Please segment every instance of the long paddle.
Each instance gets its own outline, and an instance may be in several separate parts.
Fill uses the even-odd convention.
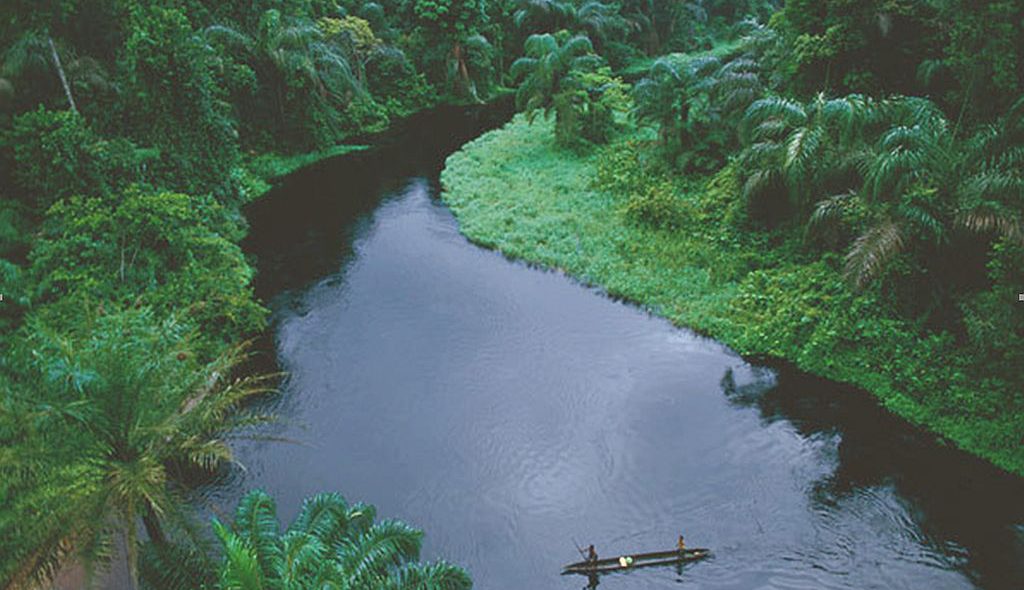
[[[571,539],[580,555],[585,559],[588,557],[586,553],[584,551],[576,541],[574,537],[571,538]]]

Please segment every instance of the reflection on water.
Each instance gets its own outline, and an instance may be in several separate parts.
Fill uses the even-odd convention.
[[[808,439],[828,434],[836,437],[835,468],[815,483],[808,493],[812,509],[826,515],[839,510],[865,509],[879,503],[879,498],[892,498],[899,502],[899,510],[889,516],[885,522],[911,536],[915,542],[942,556],[945,564],[966,572],[980,587],[1019,588],[1024,577],[1024,534],[1020,524],[1024,519],[1022,486],[1011,478],[1000,476],[984,463],[938,447],[932,439],[906,427],[899,420],[880,410],[872,399],[860,393],[795,371],[785,371],[779,384],[738,386],[728,370],[721,381],[725,396],[738,406],[756,408],[766,423],[783,419]]]
[[[675,328],[628,305],[613,302],[555,273],[537,271],[466,243],[435,194],[439,158],[398,152],[300,178],[254,211],[251,250],[260,257],[261,289],[273,301],[278,362],[289,373],[276,411],[285,418],[276,433],[307,444],[246,443],[237,450],[248,470],[210,496],[225,506],[249,487],[262,486],[278,498],[282,519],[290,519],[303,497],[322,490],[338,490],[351,499],[375,503],[383,516],[402,518],[426,530],[425,557],[443,557],[470,569],[479,588],[648,588],[906,588],[1024,588],[1021,486],[908,430],[855,392],[787,370],[753,366],[717,343]],[[561,565],[578,559],[574,543],[595,544],[602,555],[670,549],[681,531],[692,544],[714,549],[712,558],[684,566],[637,570],[600,577],[560,576]]]

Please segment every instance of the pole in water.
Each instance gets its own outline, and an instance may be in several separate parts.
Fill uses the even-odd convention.
[[[587,557],[586,553],[584,551],[576,541],[574,537],[571,539],[580,555],[585,558]]]

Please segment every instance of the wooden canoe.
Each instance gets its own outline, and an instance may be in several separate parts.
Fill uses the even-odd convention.
[[[625,555],[621,557],[632,557],[633,561],[629,566],[622,566],[619,561],[620,556],[602,559],[593,562],[589,561],[581,561],[564,566],[562,574],[581,574],[586,575],[611,572],[652,566],[669,565],[703,559],[710,554],[710,550],[701,548],[694,548],[683,551],[675,550]]]

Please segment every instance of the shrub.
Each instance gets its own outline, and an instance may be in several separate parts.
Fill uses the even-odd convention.
[[[685,215],[681,200],[676,194],[676,190],[673,184],[666,180],[642,185],[629,194],[625,207],[626,215],[633,219],[663,229],[675,229],[681,226],[685,219]]]
[[[4,143],[13,150],[15,190],[17,194],[24,202],[44,210],[55,202],[72,195],[102,195],[119,189],[139,179],[139,165],[146,153],[138,150],[129,142],[123,139],[103,140],[88,126],[83,118],[70,111],[51,111],[41,106],[37,110],[28,112],[15,118],[13,127]]]
[[[0,256],[21,256],[27,252],[29,245],[29,223],[23,207],[18,202],[0,197]]]
[[[370,61],[366,67],[366,75],[369,88],[376,101],[382,104],[390,117],[405,117],[421,109],[431,106],[437,102],[436,94],[422,73],[418,73],[403,53],[396,51],[388,51]]]
[[[17,324],[22,312],[29,305],[29,300],[22,269],[11,261],[0,258],[0,293],[4,299],[0,303],[0,334],[14,328]]]
[[[187,16],[182,10],[153,6],[132,11],[130,34],[126,40],[122,59],[125,93],[125,118],[132,136],[161,149],[161,157],[153,168],[159,179],[158,185],[197,194],[213,191],[224,197],[229,190],[225,173],[234,167],[238,160],[237,132],[230,117],[230,107],[225,100],[225,92],[215,77],[216,57],[211,46],[195,33]]]
[[[579,149],[592,144],[605,144],[610,140],[615,127],[615,112],[625,112],[628,102],[625,84],[617,78],[612,77],[609,68],[602,68],[596,71],[579,71],[571,72],[563,83],[563,89],[553,99],[556,122],[555,130],[556,140],[561,145]]]
[[[180,194],[166,192],[151,194],[130,191],[118,197],[74,197],[51,207],[43,226],[43,233],[30,254],[31,272],[37,295],[45,302],[55,302],[65,295],[73,293],[78,297],[122,304],[145,303],[164,314],[185,309],[204,330],[204,335],[227,342],[262,328],[265,312],[253,299],[250,284],[253,274],[239,247],[210,228],[223,215],[215,203]],[[64,301],[58,313],[72,303]]]

